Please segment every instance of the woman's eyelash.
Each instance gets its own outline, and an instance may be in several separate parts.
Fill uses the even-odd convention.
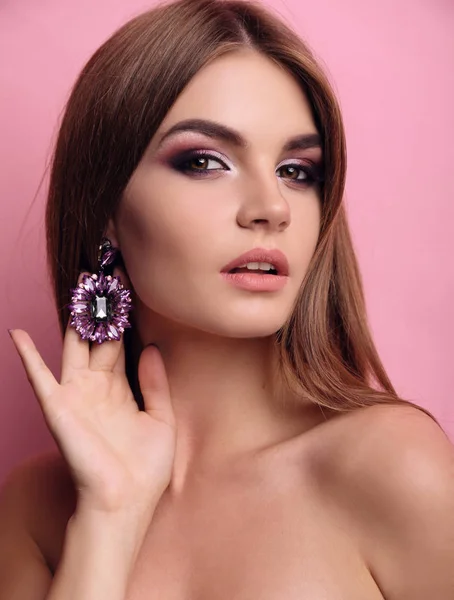
[[[199,150],[188,150],[174,158],[170,162],[173,168],[184,173],[203,173],[201,174],[220,169],[192,169],[188,166],[191,162],[201,158],[208,160],[213,160],[224,165],[224,167],[228,169],[227,165],[217,156],[207,151]]]
[[[173,158],[170,162],[173,168],[180,172],[194,176],[202,176],[212,171],[216,171],[228,169],[227,165],[217,156],[207,151],[199,150],[189,150]],[[305,174],[304,179],[288,178],[292,181],[294,181],[299,185],[306,185],[322,181],[320,169],[317,165],[302,165],[298,163],[285,163],[279,167],[278,171],[289,167]],[[218,162],[225,167],[221,169],[217,168],[191,168],[190,163],[200,158],[205,160]]]

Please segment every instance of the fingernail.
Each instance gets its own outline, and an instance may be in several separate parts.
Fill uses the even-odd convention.
[[[7,330],[9,334],[11,338],[12,336],[12,331],[14,330],[10,329],[7,329]]]

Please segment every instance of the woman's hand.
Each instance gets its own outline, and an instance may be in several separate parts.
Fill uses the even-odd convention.
[[[71,471],[78,494],[78,503],[91,510],[109,513],[146,514],[153,511],[160,497],[168,485],[171,477],[176,443],[176,430],[167,377],[159,350],[152,346],[145,347],[140,357],[138,375],[146,411],[139,411],[125,375],[125,356],[123,339],[96,344],[91,348],[68,323],[63,345],[61,381],[58,383],[44,362],[30,337],[25,331],[18,329],[11,331],[11,336],[22,360],[29,381],[39,402],[46,422]]]

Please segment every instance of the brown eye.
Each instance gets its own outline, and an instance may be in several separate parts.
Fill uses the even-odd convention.
[[[202,170],[206,170],[209,161],[207,158],[201,157],[195,157],[189,161],[188,162],[189,168],[193,168]]]
[[[322,175],[319,168],[315,165],[310,166],[308,165],[303,165],[296,163],[290,163],[280,166],[277,170],[282,178],[293,182],[297,185],[303,188],[310,186],[316,182],[322,182]]]
[[[181,154],[170,161],[171,166],[178,171],[189,175],[192,174],[202,175],[211,172],[217,172],[223,170],[228,170],[224,162],[219,158],[206,152],[190,150]]]
[[[279,171],[285,171],[288,176],[287,178],[295,180],[305,180],[308,178],[308,174],[302,168],[302,167],[294,165],[285,165],[281,167],[280,167]],[[303,178],[299,177],[299,176],[302,172],[303,176]]]

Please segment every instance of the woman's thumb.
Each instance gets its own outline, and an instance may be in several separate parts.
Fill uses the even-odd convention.
[[[171,402],[170,392],[167,375],[161,354],[156,346],[150,345],[144,348],[140,356],[138,367],[138,375],[140,387],[144,401],[144,407],[146,412],[155,419],[162,421],[172,426],[175,426],[175,421],[174,414]]]

